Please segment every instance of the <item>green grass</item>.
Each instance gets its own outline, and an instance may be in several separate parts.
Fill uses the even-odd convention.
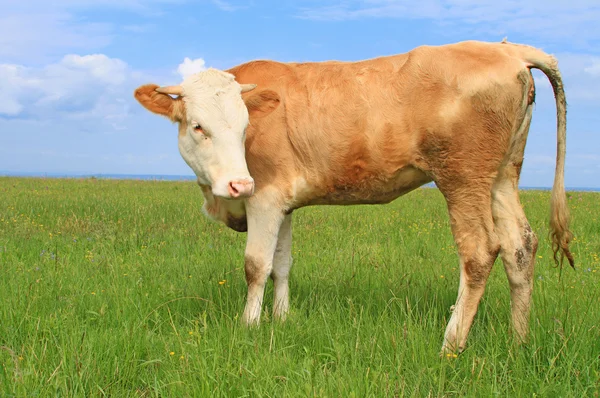
[[[443,198],[436,189],[420,189],[386,206],[316,207],[295,211],[290,316],[285,324],[271,321],[272,287],[268,286],[261,328],[248,330],[240,325],[246,291],[243,267],[245,236],[209,221],[201,214],[202,196],[194,182],[171,182],[0,178],[0,396],[307,396],[330,397],[445,396],[599,396],[600,385],[600,194],[569,192],[577,270],[553,268],[548,236],[549,193],[532,191],[521,193],[526,213],[540,240],[536,269],[530,343],[523,347],[515,345],[509,331],[509,290],[501,261],[496,262],[464,353],[457,358],[438,357],[444,329],[457,294],[458,264]]]

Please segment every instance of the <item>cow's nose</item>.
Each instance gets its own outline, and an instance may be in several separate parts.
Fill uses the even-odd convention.
[[[238,180],[233,180],[229,182],[228,189],[229,193],[232,198],[241,198],[248,197],[252,196],[254,189],[254,184],[253,180],[249,179],[240,179]]]

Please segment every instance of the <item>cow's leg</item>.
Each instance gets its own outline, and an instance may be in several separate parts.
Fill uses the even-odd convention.
[[[288,213],[285,217],[280,229],[276,248],[273,261],[273,267],[271,275],[274,285],[274,293],[273,314],[274,318],[284,320],[287,314],[289,307],[289,287],[288,282],[289,274],[292,264],[291,250],[292,244],[292,215]]]
[[[500,239],[501,249],[500,253],[509,282],[511,293],[511,302],[512,324],[518,338],[522,342],[526,340],[528,334],[530,305],[534,282],[533,278],[535,258],[538,244],[538,240],[529,224],[519,200],[518,184],[526,141],[528,134],[533,108],[529,102],[523,120],[513,139],[506,163],[500,170],[492,191],[493,197],[492,207],[496,231]]]
[[[247,243],[245,253],[245,271],[248,288],[247,300],[242,321],[248,325],[257,325],[260,320],[265,285],[273,267],[273,261],[278,239],[280,228],[284,220],[284,215],[277,205],[262,199],[255,197],[247,201],[246,207],[248,227]]]
[[[501,246],[500,253],[510,285],[511,299],[512,324],[519,340],[522,342],[526,340],[528,331],[530,305],[533,288],[533,278],[535,258],[538,244],[538,239],[529,224],[519,201],[515,166],[509,164],[502,175],[508,177],[497,181],[493,191],[493,202],[492,206],[496,232],[499,237]]]
[[[445,192],[448,205],[453,235],[458,248],[460,260],[460,282],[457,300],[449,322],[446,329],[442,352],[459,352],[464,349],[469,331],[478,308],[490,272],[499,250],[499,242],[494,230],[494,226],[491,208],[491,184],[484,184],[453,189],[453,192]]]

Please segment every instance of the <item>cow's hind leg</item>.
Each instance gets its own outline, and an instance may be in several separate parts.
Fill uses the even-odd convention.
[[[493,212],[496,232],[499,237],[501,246],[500,255],[503,261],[505,270],[510,284],[511,300],[512,324],[520,341],[524,341],[528,333],[529,314],[533,283],[534,264],[538,241],[528,222],[518,198],[517,179],[506,175],[512,172],[507,170],[502,175],[506,177],[495,184],[493,192]],[[514,169],[510,164],[507,169]]]
[[[529,316],[531,297],[533,289],[533,280],[535,257],[538,241],[528,222],[519,199],[518,184],[523,158],[524,149],[531,119],[532,106],[528,106],[524,119],[515,136],[505,164],[500,170],[492,191],[493,198],[492,207],[496,232],[500,240],[501,248],[500,253],[510,285],[511,299],[512,324],[518,338],[522,343],[526,340],[528,333]]]
[[[466,344],[467,338],[488,278],[491,269],[500,249],[499,241],[494,231],[494,225],[491,208],[491,183],[481,182],[477,184],[468,184],[468,186],[452,187],[443,192],[447,200],[452,230],[460,258],[460,282],[457,300],[446,330],[442,349],[443,353],[462,351]]]

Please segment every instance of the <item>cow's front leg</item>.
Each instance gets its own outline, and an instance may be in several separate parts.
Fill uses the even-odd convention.
[[[277,243],[273,261],[273,267],[271,275],[274,285],[273,317],[281,320],[285,319],[289,309],[289,287],[288,283],[290,270],[292,265],[291,249],[292,245],[292,214],[287,214],[284,219],[280,229]]]
[[[266,282],[273,268],[273,261],[278,239],[280,228],[284,219],[284,215],[277,205],[254,197],[246,203],[246,208],[248,228],[247,243],[245,254],[245,273],[248,286],[247,300],[242,320],[246,325],[255,325],[259,324]]]

